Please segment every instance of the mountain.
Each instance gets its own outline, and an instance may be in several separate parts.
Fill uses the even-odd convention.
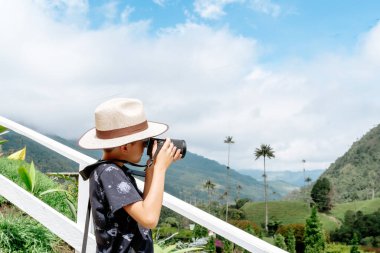
[[[298,188],[304,186],[304,176],[303,171],[267,171],[268,180],[269,184],[271,182],[277,184],[277,182],[284,182],[290,185],[288,186],[290,187]],[[259,181],[263,180],[263,178],[262,180],[263,170],[254,170],[244,169],[242,170],[238,170],[238,172],[252,177]],[[316,181],[319,177],[324,171],[325,170],[319,169],[316,170],[306,170],[305,173],[305,178],[309,177],[313,180],[311,181]]]
[[[380,181],[380,124],[369,131],[360,139],[352,144],[348,151],[329,166],[329,168],[320,176],[328,178],[331,182],[334,190],[334,199],[338,202],[346,202],[354,200],[364,200],[380,196],[380,186],[378,182]]]
[[[227,175],[226,166],[214,161],[188,151],[184,159],[173,164],[167,172],[165,190],[173,195],[192,202],[208,199],[207,191],[203,186],[209,178],[216,186],[212,198],[216,200],[224,193],[226,189]],[[43,172],[74,172],[78,171],[78,164],[25,137],[13,132],[10,132],[3,137],[9,141],[2,145],[4,155],[7,155],[20,149],[26,146],[27,150],[26,160],[29,162],[33,160],[37,168]],[[249,176],[241,174],[237,171],[231,169],[229,172],[229,195],[231,200],[237,197],[255,200],[263,200],[263,183]],[[101,151],[86,150],[79,148],[75,140],[67,140],[57,136],[49,136],[61,143],[97,159],[101,157]],[[289,192],[289,188],[282,182],[278,186],[272,185],[269,186],[269,199],[278,199],[285,195]],[[239,184],[241,189],[236,189]]]

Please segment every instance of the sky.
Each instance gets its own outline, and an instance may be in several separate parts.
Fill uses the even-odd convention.
[[[171,0],[92,1],[80,0],[0,0],[0,73],[1,115],[40,132],[75,139],[94,126],[94,109],[101,103],[114,97],[132,97],[142,99],[148,120],[168,123],[171,129],[163,136],[186,140],[189,151],[225,164],[228,160],[228,147],[223,140],[232,135],[234,142],[230,147],[230,168],[235,169],[262,169],[262,159],[255,160],[254,151],[262,144],[269,144],[275,152],[275,158],[267,162],[267,170],[275,171],[290,170],[295,171],[325,169],[348,150],[352,144],[380,122],[380,1],[328,0],[202,0],[187,1]]]

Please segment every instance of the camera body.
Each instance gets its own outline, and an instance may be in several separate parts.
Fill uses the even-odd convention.
[[[150,138],[147,147],[147,155],[151,157],[155,154],[152,154],[154,141],[156,140],[157,142],[157,148],[156,155],[159,152],[163,145],[165,141],[165,139],[155,138]],[[179,149],[182,156],[182,158],[184,158],[186,154],[187,146],[186,148],[186,143],[184,140],[176,139],[171,139],[175,147],[176,145],[177,149]]]

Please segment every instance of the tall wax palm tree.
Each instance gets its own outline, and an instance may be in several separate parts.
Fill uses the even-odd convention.
[[[215,185],[209,178],[203,186],[206,190],[207,189],[208,194],[209,208],[209,213],[211,209],[211,197],[210,197],[215,187]]]
[[[304,183],[303,181],[304,187],[304,200],[306,203],[307,199],[306,192],[306,187],[305,183],[306,183],[305,166],[306,160],[304,159],[302,160],[303,166],[303,173],[304,181],[303,179]]]
[[[242,186],[239,184],[236,186],[237,194],[236,200],[238,200],[240,197],[240,191],[242,190]]]
[[[226,192],[226,222],[228,218],[228,201],[229,183],[229,174],[230,166],[229,168],[230,158],[230,145],[234,143],[233,138],[232,136],[227,136],[225,140],[224,141],[228,146],[228,151],[227,168],[227,175]]]
[[[271,145],[262,144],[259,149],[257,147],[254,154],[256,158],[256,160],[260,158],[261,157],[263,157],[264,163],[264,172],[263,176],[264,180],[264,190],[265,208],[265,228],[267,232],[268,230],[268,217],[267,192],[267,183],[266,164],[266,158],[270,159],[275,157],[274,153],[275,153],[273,149],[269,146]]]

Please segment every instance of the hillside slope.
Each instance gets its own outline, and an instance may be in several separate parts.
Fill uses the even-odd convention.
[[[167,175],[165,188],[167,192],[183,199],[193,202],[201,200],[205,201],[208,199],[207,190],[202,187],[209,178],[216,186],[212,198],[219,201],[219,197],[226,191],[226,166],[217,162],[195,154],[188,152],[185,159],[174,163],[168,171]],[[74,172],[78,171],[78,165],[66,158],[25,137],[19,135],[13,132],[11,132],[4,136],[9,141],[3,145],[4,155],[6,155],[27,146],[27,155],[26,159],[29,163],[32,159],[39,170],[43,172]],[[262,183],[249,176],[243,175],[232,169],[229,174],[230,176],[230,202],[237,197],[245,197],[254,200],[263,200],[263,187]],[[70,140],[66,140],[57,136],[50,137],[66,145],[97,159],[101,157],[101,151],[84,150],[77,146],[76,141]],[[274,185],[270,186],[269,193],[277,192],[269,197],[271,199],[278,199],[287,194],[289,190],[284,184],[279,184],[277,189]],[[237,185],[241,185],[241,190],[237,190]]]
[[[329,179],[333,185],[334,191],[334,199],[338,202],[347,202],[355,200],[362,200],[369,199],[380,196],[380,189],[379,185],[380,177],[380,124],[372,129],[359,140],[353,143],[350,149],[341,157],[336,160],[321,176]]]

